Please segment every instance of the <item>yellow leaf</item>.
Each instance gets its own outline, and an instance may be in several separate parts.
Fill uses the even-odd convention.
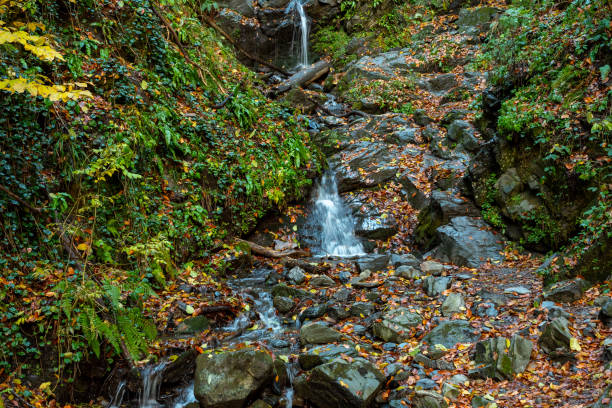
[[[81,251],[85,251],[89,249],[89,245],[86,243],[82,243],[77,246],[77,249]]]
[[[39,389],[43,391],[47,390],[50,387],[51,383],[52,382],[42,382],[44,383],[40,384]]]
[[[570,342],[570,349],[574,351],[579,352],[581,351],[581,347],[578,341],[575,337],[571,337]]]

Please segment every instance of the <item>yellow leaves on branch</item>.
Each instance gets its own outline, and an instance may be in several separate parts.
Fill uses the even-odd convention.
[[[89,91],[77,88],[83,88],[87,84],[81,83],[62,85],[46,85],[37,80],[29,80],[23,77],[19,77],[14,79],[10,79],[0,80],[0,90],[4,90],[13,93],[22,93],[27,92],[33,96],[39,96],[47,98],[51,101],[61,101],[65,102],[69,100],[76,100],[82,98],[90,98],[94,96]]]
[[[63,60],[63,58],[61,54],[50,46],[48,38],[44,36],[33,35],[26,31],[18,30],[13,27],[10,28],[0,27],[0,45],[7,43],[15,44],[17,43],[22,45],[25,50],[31,53],[38,58],[44,61],[50,62],[56,59]],[[39,27],[35,23],[34,27]]]

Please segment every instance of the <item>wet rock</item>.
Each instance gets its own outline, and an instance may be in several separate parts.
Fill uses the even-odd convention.
[[[373,272],[383,271],[388,266],[389,260],[389,255],[385,254],[371,254],[364,257],[359,258],[356,262],[360,272],[364,271],[369,270]]]
[[[423,288],[427,294],[427,295],[431,297],[435,297],[441,294],[447,289],[448,289],[453,279],[449,277],[437,277],[429,276],[423,280]]]
[[[296,384],[296,390],[298,395],[320,408],[363,408],[369,406],[384,382],[384,375],[371,363],[359,357],[350,362],[340,359],[336,359],[327,363],[317,366],[311,373],[307,381],[303,381]]]
[[[522,182],[519,176],[516,168],[510,168],[503,173],[500,177],[495,184],[495,189],[498,193],[497,202],[503,203],[507,201],[514,195],[520,192],[523,187]]]
[[[217,3],[220,9],[225,8],[233,10],[247,17],[254,17],[254,9],[251,1],[247,0],[222,0]]]
[[[350,315],[358,317],[366,317],[371,315],[376,311],[376,307],[373,303],[365,302],[357,302],[350,306]]]
[[[417,187],[417,176],[410,168],[402,173],[398,179],[398,181],[402,186],[402,193],[406,200],[414,207],[419,210],[423,208],[427,205],[428,200],[424,193]]]
[[[493,303],[494,305],[499,307],[507,304],[509,300],[507,296],[504,295],[499,293],[491,292],[484,290],[480,290],[477,295],[482,299],[489,302]]]
[[[372,331],[375,336],[386,342],[391,342],[400,343],[409,338],[412,334],[410,329],[417,326],[422,323],[422,318],[419,314],[411,312],[408,308],[399,307],[384,314],[381,322],[377,322],[372,325]]]
[[[298,361],[303,370],[310,370],[319,365],[326,363],[343,356],[347,356],[353,358],[359,357],[359,354],[355,347],[355,344],[350,342],[337,345],[332,344],[313,347],[302,353],[298,357]]]
[[[390,262],[389,262],[392,266],[396,268],[400,266],[411,266],[415,268],[418,268],[420,264],[419,260],[415,256],[411,254],[392,254],[390,258]]]
[[[421,271],[411,266],[403,265],[398,267],[395,271],[395,275],[406,279],[414,279],[419,277],[422,275]]]
[[[309,281],[309,285],[316,288],[323,287],[331,287],[336,285],[335,281],[331,278],[325,275],[318,275],[320,276],[315,276]]]
[[[475,131],[473,126],[469,122],[461,120],[454,120],[450,125],[448,129],[447,138],[452,141],[457,143],[464,147],[468,151],[476,151],[479,147],[479,143],[475,136]]]
[[[341,340],[344,336],[339,332],[321,322],[314,322],[302,326],[300,330],[300,340],[303,345],[310,344],[323,344],[332,343]]]
[[[455,400],[459,397],[460,393],[460,391],[459,387],[448,382],[446,382],[442,384],[442,395],[450,400]]]
[[[612,361],[612,337],[609,337],[604,340],[603,345],[603,349],[602,358],[604,362],[604,363],[608,363]]]
[[[176,334],[195,334],[200,333],[210,327],[209,320],[203,315],[187,318],[180,323],[179,324],[176,329]]]
[[[498,315],[498,312],[493,302],[483,302],[476,305],[476,310],[475,314],[481,317],[494,317]]]
[[[350,289],[343,287],[337,291],[332,295],[333,299],[338,301],[341,302],[345,302],[352,298],[352,294]]]
[[[434,381],[428,378],[423,378],[416,381],[415,388],[417,390],[421,389],[422,390],[431,390],[437,387],[437,383]]]
[[[460,266],[466,266],[474,268],[478,267],[488,260],[497,261],[501,261],[505,258],[500,253],[504,250],[501,241],[501,237],[488,230],[486,223],[480,219],[463,216],[453,218],[450,224],[437,229],[440,240],[439,252],[447,256],[450,261]]]
[[[477,343],[474,353],[474,360],[477,366],[468,373],[471,377],[484,379],[489,378],[493,378],[499,380],[511,380],[516,374],[524,372],[530,360],[533,344],[528,340],[516,335],[509,339],[503,337],[491,338]]]
[[[389,148],[388,144],[380,142],[374,142],[362,141],[354,144],[345,150],[329,158],[330,166],[335,171],[338,185],[338,189],[340,193],[351,191],[361,188],[373,187],[385,182],[395,176],[398,171],[398,167],[393,165],[388,165],[393,159],[393,153]]]
[[[306,278],[305,273],[305,271],[301,268],[297,266],[293,268],[288,272],[286,277],[289,282],[293,284],[297,284],[298,285],[304,282]]]
[[[599,318],[606,326],[611,327],[612,325],[612,299],[610,299],[605,303],[603,304],[598,316]]]
[[[310,293],[301,289],[293,288],[283,284],[277,284],[272,288],[271,292],[272,296],[280,296],[291,297],[304,298],[308,298],[312,297]]]
[[[588,289],[589,285],[584,279],[576,278],[571,280],[567,280],[556,283],[545,289],[543,296],[545,300],[562,303],[570,303],[580,299],[585,291]]]
[[[448,382],[455,385],[462,385],[466,383],[469,379],[468,377],[462,374],[456,374],[451,377]]]
[[[455,313],[460,313],[466,310],[466,307],[464,299],[462,295],[458,293],[450,293],[444,301],[441,306],[442,315],[448,317]]]
[[[384,140],[388,143],[394,144],[402,146],[409,144],[414,144],[418,142],[417,130],[413,128],[404,128],[402,129],[397,129],[390,133],[388,133]]]
[[[281,313],[286,313],[290,311],[294,306],[294,303],[292,299],[288,297],[282,296],[275,296],[273,299],[273,304],[276,309]]]
[[[426,126],[434,121],[428,116],[426,111],[423,109],[418,109],[414,111],[413,115],[413,119],[416,124],[420,126]]]
[[[471,404],[472,408],[487,408],[492,407],[492,405],[495,401],[494,399],[490,399],[482,396],[476,395],[472,398]]]
[[[307,319],[314,319],[318,318],[322,316],[327,312],[328,308],[329,307],[325,304],[319,304],[321,305],[316,305],[306,308],[299,316],[300,321],[303,321]]]
[[[240,407],[260,389],[272,380],[273,368],[273,361],[270,355],[266,352],[250,348],[240,350],[224,352],[216,354],[202,354],[197,357],[194,385],[194,393],[202,408],[231,408]]]
[[[349,317],[350,313],[348,309],[341,305],[334,305],[334,306],[329,307],[327,312],[329,316],[337,321],[340,321],[345,319]]]
[[[469,28],[476,28],[480,30],[485,30],[492,18],[498,13],[498,9],[491,7],[476,7],[474,8],[462,8],[459,12],[459,18],[456,23],[460,32],[469,32]]]
[[[445,400],[443,396],[436,392],[430,391],[421,390],[417,390],[414,396],[412,401],[415,408],[444,408],[449,407]]]
[[[346,271],[340,271],[338,275],[338,280],[339,278],[340,282],[344,284],[349,282],[352,277],[352,275],[350,272]]]
[[[571,357],[573,354],[570,348],[571,334],[569,330],[569,324],[568,320],[562,317],[559,317],[546,324],[538,341],[541,350],[552,357],[562,359]]]
[[[420,268],[423,273],[423,274],[427,275],[440,276],[444,270],[445,269],[443,264],[433,261],[426,261],[422,263],[421,262]]]
[[[442,360],[436,360],[428,357],[422,354],[417,354],[414,359],[414,363],[420,364],[428,368],[439,370],[443,370],[450,371],[456,369],[453,363]]]
[[[443,74],[433,78],[427,81],[427,85],[426,89],[435,94],[440,94],[445,92],[459,85],[456,75],[451,73]]]
[[[554,302],[549,301],[546,301],[542,302],[541,308],[546,309],[548,312],[548,318],[552,320],[553,319],[560,317],[565,317],[563,318],[569,319],[570,318],[570,314],[560,307],[555,305]]]
[[[387,213],[375,213],[373,214],[365,214],[357,216],[358,222],[355,230],[355,234],[360,237],[377,240],[384,240],[396,234],[398,231],[399,226],[397,220],[391,215]]]
[[[506,294],[527,295],[531,293],[531,290],[523,286],[515,286],[504,289],[504,293]]]
[[[423,341],[431,345],[440,344],[448,348],[452,348],[458,343],[474,343],[479,339],[480,335],[475,333],[475,329],[471,327],[468,321],[464,320],[454,320],[450,321],[443,321],[426,335],[423,339]]]

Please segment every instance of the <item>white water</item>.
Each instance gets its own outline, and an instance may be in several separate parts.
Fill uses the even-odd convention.
[[[309,65],[308,46],[309,27],[306,13],[304,9],[304,4],[301,2],[304,0],[291,0],[285,12],[287,14],[291,12],[296,11],[300,19],[299,29],[300,33],[300,41],[299,64],[301,67],[305,67]]]
[[[127,381],[123,380],[118,384],[115,394],[111,400],[108,406],[108,408],[119,408],[121,405],[125,391],[126,382]]]
[[[166,364],[162,362],[162,364],[146,366],[142,369],[141,374],[143,381],[143,391],[139,398],[139,408],[158,408],[163,406],[156,400],[159,394],[163,371]]]
[[[316,193],[314,213],[315,221],[319,224],[321,229],[320,236],[321,249],[328,255],[343,257],[359,255],[364,255],[364,250],[362,244],[355,235],[354,230],[355,221],[345,206],[338,192],[337,183],[334,174],[328,171],[323,176],[320,182]]]

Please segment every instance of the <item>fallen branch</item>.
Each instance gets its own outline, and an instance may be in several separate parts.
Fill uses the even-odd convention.
[[[249,247],[253,253],[263,256],[271,258],[298,257],[305,257],[311,254],[307,251],[299,249],[285,251],[278,251],[268,247],[264,247],[253,242],[240,239],[238,239],[239,242],[246,243]]]
[[[6,193],[9,197],[18,202],[29,210],[37,214],[41,214],[42,213],[42,209],[41,208],[35,207],[30,204],[26,201],[14,193],[6,187],[4,185],[0,185],[0,190]]]
[[[306,86],[320,78],[329,72],[330,64],[326,61],[322,60],[296,73],[289,78],[287,80],[271,90],[271,93],[276,95],[287,91],[298,86]]]
[[[245,50],[226,32],[214,22],[210,16],[202,14],[201,16],[204,21],[208,25],[215,30],[225,38],[241,53],[249,59],[253,61],[268,67],[284,75],[288,76],[290,75],[287,71],[268,62],[258,57],[251,54]]]

